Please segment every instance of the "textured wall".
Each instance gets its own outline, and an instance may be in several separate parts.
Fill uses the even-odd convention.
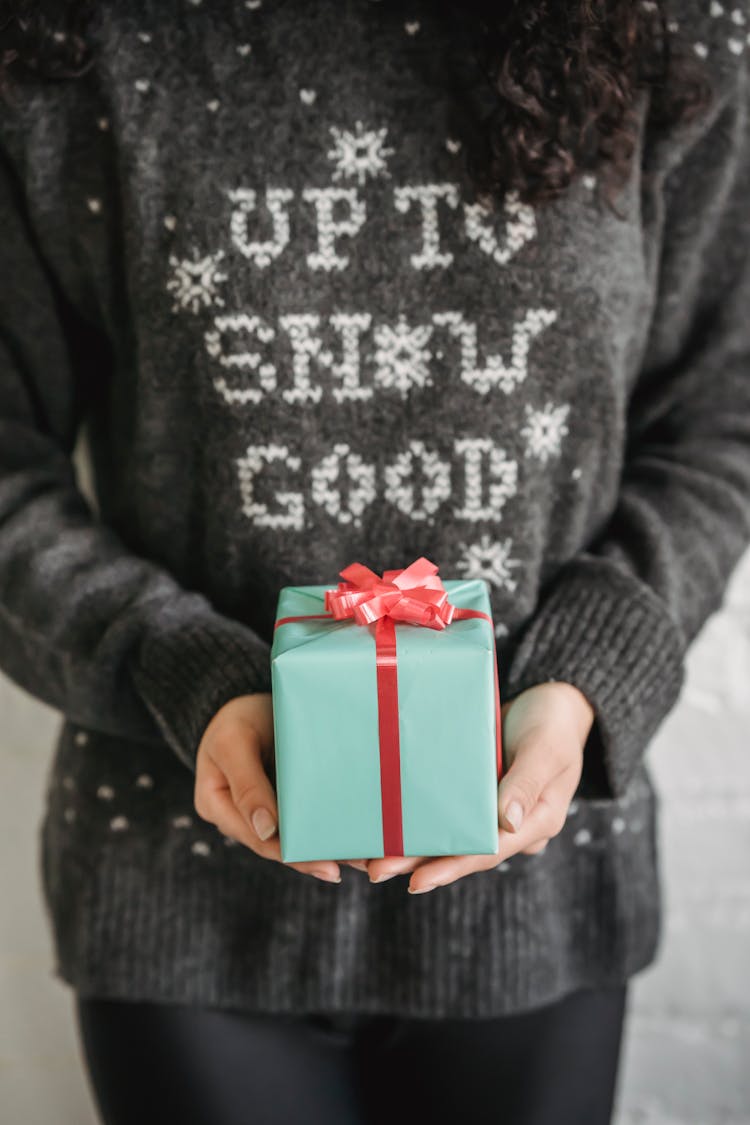
[[[738,568],[727,593],[725,609],[711,618],[690,653],[688,678],[681,701],[660,732],[648,755],[662,800],[661,840],[667,911],[663,945],[658,961],[636,978],[626,1042],[617,1125],[750,1125],[750,692],[750,551]],[[0,679],[0,881],[4,907],[0,916],[0,1120],[35,1125],[93,1125],[95,1118],[78,1056],[69,992],[50,976],[50,942],[39,892],[37,836],[45,777],[57,716]]]
[[[711,617],[690,652],[688,678],[679,704],[667,720],[649,753],[653,775],[662,799],[661,839],[666,901],[665,931],[660,959],[638,977],[622,1079],[620,1125],[750,1125],[750,551],[735,572],[725,599],[725,608]]]

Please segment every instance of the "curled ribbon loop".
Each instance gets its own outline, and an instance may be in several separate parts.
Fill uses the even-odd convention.
[[[448,595],[437,573],[438,567],[422,555],[406,568],[383,571],[382,577],[361,563],[353,563],[339,572],[343,580],[335,589],[325,590],[325,608],[338,620],[351,618],[360,625],[367,625],[387,616],[395,621],[442,630],[453,620],[456,607],[448,601]]]

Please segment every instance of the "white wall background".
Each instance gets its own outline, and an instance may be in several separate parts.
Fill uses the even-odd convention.
[[[618,1101],[617,1125],[750,1125],[750,551],[733,576],[723,609],[709,620],[690,652],[688,678],[679,704],[667,720],[648,754],[662,799],[661,835],[666,897],[665,933],[659,960],[636,978]],[[51,977],[50,941],[38,886],[37,837],[45,778],[58,717],[0,677],[0,1093],[0,1121],[22,1125],[94,1125],[96,1119],[79,1055],[69,991]]]

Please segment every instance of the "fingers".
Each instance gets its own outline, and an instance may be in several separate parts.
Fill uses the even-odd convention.
[[[214,815],[212,821],[220,831],[235,838],[252,850],[265,858],[282,862],[278,836],[263,844],[261,852],[252,829],[235,806],[228,787],[222,790],[216,789],[213,800]],[[311,861],[286,864],[304,874],[308,874],[327,882],[342,882],[338,864],[332,861]]]
[[[278,819],[276,799],[274,791],[263,764],[260,737],[251,727],[241,733],[235,733],[230,742],[217,739],[212,748],[212,757],[224,771],[235,807],[253,829],[260,842],[265,843],[277,833]]]
[[[566,822],[570,802],[577,785],[577,774],[569,769],[563,771],[544,791],[527,821],[528,834],[537,836],[528,841],[527,834],[502,833],[501,849],[505,858],[517,852],[528,854],[537,854],[545,849],[550,839],[559,834]]]
[[[571,782],[565,770],[540,796],[536,804],[526,816],[520,829],[516,832],[498,831],[498,851],[492,855],[457,856],[439,857],[421,865],[414,873],[408,887],[410,893],[423,893],[436,887],[445,885],[472,873],[489,870],[516,853],[536,854],[544,849],[550,839],[561,831],[566,821],[571,792]]]
[[[472,873],[490,869],[500,862],[499,853],[490,855],[445,856],[430,860],[419,866],[413,874],[408,886],[409,893],[416,894],[427,892],[438,886],[444,886]]]
[[[303,874],[308,874],[324,882],[341,883],[342,879],[338,863],[333,861],[324,861],[297,862],[291,862],[284,865],[294,869]]]
[[[418,856],[416,857],[384,857],[370,860],[367,868],[371,883],[381,883],[397,875],[410,873],[422,864],[427,862],[427,857]]]
[[[553,740],[533,728],[518,740],[512,762],[500,782],[498,789],[499,820],[502,828],[509,832],[519,831],[524,821],[536,805],[542,794],[570,765],[570,756],[566,753],[561,740]]]
[[[274,791],[263,767],[259,737],[250,729],[236,733],[230,742],[224,737],[215,737],[208,752],[198,755],[196,762],[196,777],[194,803],[198,815],[217,826],[219,830],[239,840],[261,857],[282,862],[277,829],[277,807]],[[330,882],[340,882],[340,871],[336,861],[320,861],[287,864],[297,870]]]

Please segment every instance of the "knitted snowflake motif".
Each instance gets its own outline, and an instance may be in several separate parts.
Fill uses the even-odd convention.
[[[401,313],[395,326],[384,324],[377,326],[374,333],[376,346],[375,359],[377,366],[375,377],[380,386],[397,389],[405,398],[411,386],[424,386],[432,384],[429,366],[431,354],[427,346],[433,333],[430,325],[409,326]]]
[[[524,408],[527,419],[526,425],[521,429],[521,436],[527,441],[527,454],[536,457],[545,464],[551,457],[559,455],[563,438],[569,431],[565,422],[570,409],[568,404],[557,406],[548,401],[542,409],[536,410],[526,403]]]
[[[222,307],[224,303],[218,292],[218,285],[227,280],[227,275],[219,272],[218,263],[224,256],[222,249],[200,258],[194,250],[192,259],[180,259],[173,255],[169,255],[169,262],[172,267],[172,274],[166,285],[167,290],[173,294],[174,300],[172,311],[177,312],[182,308],[196,314],[203,308],[215,305]]]
[[[488,533],[484,533],[476,544],[461,543],[460,548],[464,553],[463,557],[457,564],[457,569],[468,578],[482,578],[499,587],[506,589],[511,593],[515,591],[517,583],[511,572],[512,568],[519,566],[521,562],[511,557],[512,541],[509,537],[501,541],[493,541]]]
[[[396,151],[384,144],[387,133],[387,126],[374,130],[366,130],[361,120],[355,122],[355,132],[333,126],[329,127],[335,143],[326,155],[337,165],[331,176],[334,180],[356,177],[360,185],[364,185],[369,177],[376,178],[381,175],[390,176],[385,159]]]

